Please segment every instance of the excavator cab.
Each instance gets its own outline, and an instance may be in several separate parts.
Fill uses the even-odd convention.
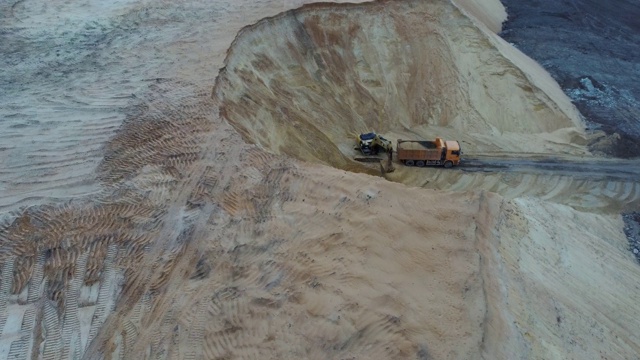
[[[358,140],[358,146],[362,153],[366,155],[373,153],[373,141],[376,137],[376,134],[372,132],[368,133],[363,133],[359,135]]]
[[[392,143],[388,140],[381,136],[373,132],[367,133],[361,133],[358,137],[358,147],[364,155],[376,155],[381,149],[387,152],[391,149]]]

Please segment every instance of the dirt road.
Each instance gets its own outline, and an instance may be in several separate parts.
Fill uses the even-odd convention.
[[[631,160],[596,158],[586,158],[564,155],[554,157],[538,154],[528,154],[484,153],[473,156],[463,156],[463,162],[457,167],[446,169],[435,167],[417,168],[396,164],[394,173],[384,174],[388,180],[414,186],[443,191],[472,191],[483,190],[497,193],[506,198],[535,197],[583,211],[601,213],[615,213],[633,211],[640,205],[640,161]]]
[[[604,159],[575,159],[558,157],[554,158],[503,157],[478,156],[465,158],[458,169],[469,172],[504,172],[530,174],[544,174],[564,176],[570,176],[576,179],[601,180],[638,181],[640,177],[640,160]]]

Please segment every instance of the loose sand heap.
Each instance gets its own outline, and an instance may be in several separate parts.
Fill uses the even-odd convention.
[[[578,113],[545,72],[496,36],[504,11],[498,2],[397,1],[342,5],[314,5],[276,15],[303,2],[260,1],[189,2],[114,3],[94,21],[108,40],[93,55],[110,75],[103,90],[115,97],[126,83],[133,91],[117,133],[101,147],[99,165],[79,174],[71,162],[50,189],[73,200],[31,199],[20,193],[46,193],[46,185],[16,180],[43,168],[54,169],[57,158],[10,167],[6,172],[3,222],[0,226],[0,358],[27,358],[388,359],[549,359],[634,358],[640,351],[639,266],[629,250],[619,210],[638,206],[638,183],[583,180],[573,193],[571,177],[482,175],[442,174],[442,169],[400,169],[387,181],[352,159],[353,133],[372,129],[394,138],[442,136],[461,140],[467,152],[536,155],[588,156]],[[47,12],[16,3],[1,24],[6,29],[26,28],[25,40],[40,38],[34,24]],[[74,152],[55,151],[63,159],[79,158],[89,139],[78,136],[65,139]],[[82,196],[67,192],[62,185],[75,174],[93,193]],[[82,70],[63,79],[53,78],[46,86],[82,86]],[[79,113],[96,103],[66,105]],[[81,15],[60,28],[83,24]],[[35,83],[19,90],[36,96]],[[53,1],[51,6],[62,13],[68,5]],[[224,67],[212,92],[215,68]],[[96,4],[86,3],[80,9],[95,9]],[[266,16],[273,16],[248,27],[241,28]]]
[[[435,131],[468,143],[467,151],[511,151],[545,153],[569,152],[584,153],[583,149],[569,146],[572,140],[579,140],[582,125],[577,112],[555,84],[543,83],[551,78],[539,67],[530,68],[520,58],[510,59],[515,52],[498,39],[475,27],[472,21],[449,2],[434,1],[426,2],[407,1],[360,5],[337,6],[325,4],[306,7],[302,10],[287,12],[242,30],[232,45],[214,92],[221,102],[221,112],[246,139],[272,151],[348,169],[350,164],[344,150],[352,148],[356,133],[372,129],[385,134],[433,138]]]

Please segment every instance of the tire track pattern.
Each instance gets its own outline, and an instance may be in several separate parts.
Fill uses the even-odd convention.
[[[99,176],[105,187],[96,201],[76,200],[57,205],[35,206],[18,213],[0,228],[0,263],[4,264],[0,304],[5,304],[0,319],[7,323],[7,306],[13,306],[11,298],[21,299],[21,294],[27,289],[22,336],[11,342],[9,356],[29,357],[32,351],[38,352],[38,346],[28,334],[43,325],[42,340],[45,344],[42,355],[46,358],[76,358],[86,351],[80,344],[88,346],[100,332],[104,323],[117,306],[116,296],[136,280],[140,262],[162,228],[162,217],[168,211],[164,203],[167,193],[172,191],[182,178],[182,174],[199,156],[201,137],[209,127],[207,101],[207,93],[179,83],[158,83],[150,86],[148,99],[130,113],[129,118],[108,147],[107,154],[99,167]],[[99,286],[95,303],[82,303],[83,307],[94,307],[88,334],[80,334],[79,303],[82,288]],[[158,261],[159,270],[150,281],[152,294],[164,286],[180,252],[179,247]],[[148,305],[136,308],[140,314],[125,325],[129,333],[123,340],[125,345],[135,342],[137,332],[133,331],[149,309]],[[124,354],[128,351],[124,347],[119,353]]]
[[[356,212],[367,214],[370,199],[365,190],[352,194],[355,183],[344,185],[340,172],[328,177],[322,168],[310,173],[285,156],[276,157],[244,143],[231,126],[210,115],[217,113],[211,100],[201,94],[198,106],[180,106],[179,101],[188,101],[175,94],[189,93],[181,83],[152,85],[153,94],[139,113],[123,126],[130,130],[119,132],[100,168],[105,190],[96,201],[77,201],[26,210],[1,230],[0,262],[14,264],[10,281],[1,283],[15,296],[27,289],[35,311],[24,331],[41,327],[47,358],[102,355],[123,358],[147,357],[158,358],[260,358],[265,351],[295,358],[333,358],[338,357],[393,358],[414,356],[418,347],[415,332],[397,314],[407,306],[401,303],[390,310],[370,309],[340,289],[363,282],[364,276],[349,273],[338,247],[364,258],[367,249],[362,239],[348,245],[342,231],[325,226]],[[26,342],[13,341],[14,354],[40,351]],[[367,223],[360,221],[346,222],[355,232],[367,231]],[[157,134],[176,133],[175,124],[188,131],[153,142]],[[94,300],[79,300],[87,288],[98,289]],[[321,203],[335,198],[336,204],[321,210],[309,204]],[[74,335],[90,315],[88,334]],[[196,158],[172,156],[181,152],[191,155],[196,147],[200,150]]]
[[[402,321],[393,315],[363,311],[354,317],[354,332],[339,339],[335,338],[333,326],[304,326],[295,330],[285,324],[287,332],[278,334],[280,323],[276,318],[289,318],[286,308],[293,306],[298,311],[310,311],[321,319],[322,305],[303,298],[295,288],[301,286],[323,293],[337,291],[322,285],[323,280],[344,270],[337,257],[334,262],[319,265],[314,258],[333,246],[344,243],[339,235],[308,239],[302,244],[296,244],[307,251],[290,253],[287,248],[292,240],[290,234],[295,232],[297,237],[304,237],[304,233],[281,225],[278,219],[286,213],[284,208],[288,203],[299,202],[313,189],[325,188],[326,194],[335,193],[339,179],[329,186],[315,182],[287,160],[277,164],[256,164],[263,174],[261,182],[252,181],[243,168],[223,190],[247,195],[238,197],[240,201],[252,201],[259,212],[238,211],[240,207],[230,208],[217,218],[212,219],[217,230],[210,234],[213,238],[206,242],[211,259],[215,265],[208,277],[192,279],[200,282],[201,292],[214,294],[205,298],[192,295],[193,304],[173,303],[165,318],[185,324],[168,331],[161,331],[152,337],[156,341],[165,344],[174,342],[175,331],[182,332],[189,345],[184,358],[191,358],[195,349],[202,349],[203,358],[260,358],[260,354],[279,348],[277,336],[296,338],[295,332],[302,332],[315,350],[315,356],[322,358],[353,354],[374,358],[396,358],[414,350],[402,349],[388,340],[404,338]],[[165,357],[166,348],[158,348],[156,353],[152,347],[151,356]],[[318,224],[308,224],[303,221],[298,227],[310,226],[312,232],[318,232]],[[288,184],[304,184],[292,192]],[[206,324],[201,334],[199,327],[186,324]],[[173,318],[178,310],[182,308],[182,317]],[[173,350],[173,355],[177,356],[179,350]],[[342,212],[338,205],[336,213]],[[273,234],[281,234],[281,239]],[[321,197],[324,191],[319,191]]]
[[[296,180],[290,158],[275,157],[243,143],[236,131],[217,117],[219,110],[210,98],[210,90],[170,79],[153,79],[143,95],[128,92],[116,98],[103,96],[111,84],[99,82],[89,89],[74,88],[71,94],[42,95],[37,104],[46,103],[61,116],[74,112],[75,105],[97,112],[104,106],[111,116],[92,116],[90,121],[69,118],[87,135],[67,134],[55,130],[45,146],[26,153],[36,156],[41,180],[57,189],[73,180],[72,192],[59,191],[59,195],[91,193],[91,198],[58,201],[54,204],[34,206],[17,211],[0,229],[0,263],[3,269],[0,299],[2,341],[9,349],[9,358],[46,358],[107,357],[131,358],[140,356],[190,358],[218,356],[259,358],[262,349],[273,349],[276,336],[272,315],[281,311],[296,279],[317,279],[329,273],[323,266],[306,269],[308,258],[299,265],[288,264],[288,254],[277,249],[295,232],[294,224],[280,225],[286,203],[298,201],[285,183]],[[97,182],[82,186],[102,153],[102,140],[115,134],[105,147],[106,153],[97,166]],[[76,144],[87,137],[99,139],[85,154],[74,154]],[[27,108],[11,107],[8,116],[27,120],[38,115],[23,113]],[[173,9],[154,7],[167,16],[157,21],[174,21]],[[128,105],[124,125],[112,108]],[[150,18],[141,11],[125,15],[123,20],[139,26],[132,14]],[[14,180],[22,165],[17,161],[8,167]],[[265,16],[249,2],[245,6],[259,16]],[[46,147],[56,145],[55,154],[47,158]],[[2,135],[16,134],[21,125]],[[74,177],[76,167],[83,169]],[[88,331],[78,332],[83,325]]]

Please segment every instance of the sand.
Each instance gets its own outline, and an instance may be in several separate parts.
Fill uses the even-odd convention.
[[[640,267],[627,249],[619,209],[637,205],[638,184],[590,181],[544,174],[443,174],[441,169],[399,169],[386,180],[352,159],[353,133],[373,129],[397,138],[441,136],[461,141],[466,151],[498,154],[588,156],[580,117],[546,73],[495,35],[504,12],[497,2],[441,1],[307,6],[293,12],[277,13],[303,5],[305,1],[184,1],[174,2],[25,2],[3,6],[1,26],[8,39],[7,73],[0,80],[13,90],[1,96],[3,125],[14,132],[2,132],[2,159],[9,162],[0,176],[0,265],[0,356],[7,358],[163,358],[360,359],[631,358],[640,352],[638,309]]]
[[[474,139],[466,148],[470,151],[496,150],[522,152],[585,152],[584,148],[568,147],[566,138],[553,142],[543,140],[539,134],[555,134],[557,138],[563,136],[559,129],[572,129],[577,136],[584,131],[577,112],[557,85],[551,87],[549,75],[540,67],[532,67],[517,50],[506,51],[504,41],[473,26],[473,22],[447,2],[388,2],[372,5],[348,5],[334,10],[322,5],[312,6],[277,16],[239,33],[227,58],[215,91],[221,102],[221,112],[249,142],[254,142],[276,153],[283,153],[345,169],[353,167],[338,145],[344,142],[351,144],[357,133],[374,129],[379,132],[433,138],[433,127],[446,128]],[[507,139],[515,134],[519,141],[511,143]]]

